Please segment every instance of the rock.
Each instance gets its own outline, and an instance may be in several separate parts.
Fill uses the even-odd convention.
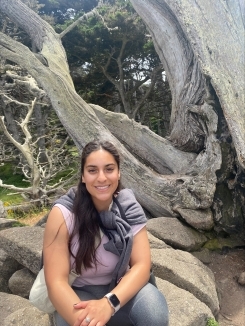
[[[7,229],[5,228],[10,228],[16,225],[17,221],[13,219],[1,218],[0,219],[0,230]]]
[[[191,254],[183,251],[166,248],[166,249],[151,249],[152,265],[154,275],[173,284],[182,289],[190,292],[198,299],[209,307],[215,316],[219,313],[219,303],[216,288],[214,276],[211,270]]]
[[[0,304],[1,318],[0,320],[2,321],[8,316],[18,310],[24,308],[28,307],[32,307],[31,303],[28,300],[12,294],[8,294],[6,293],[0,292]]]
[[[214,318],[214,317],[210,309],[202,302],[197,299],[194,295],[189,292],[182,289],[162,279],[156,278],[157,285],[159,290],[163,293],[167,301],[168,306],[169,310],[169,326],[206,326],[208,318]]]
[[[49,315],[45,314],[34,307],[31,304],[28,300],[15,295],[0,292],[0,296],[1,326],[10,326],[14,325],[23,326],[34,326],[32,325],[41,326],[50,326],[54,325],[48,320],[50,319]],[[48,324],[47,319],[49,322]]]
[[[7,213],[4,206],[2,201],[0,201],[0,218],[6,218],[7,217]]]
[[[43,238],[44,229],[40,227],[14,227],[16,228],[7,229],[0,232],[0,248],[4,249],[7,253],[7,254],[15,259],[21,264],[32,271],[35,274],[37,274],[40,268],[40,264],[42,248]]]
[[[174,249],[157,237],[149,233],[149,239],[151,247],[153,267],[154,274],[158,277],[164,279],[158,281],[158,285],[165,295],[171,309],[171,321],[170,326],[204,326],[207,318],[217,314],[219,309],[219,305],[212,272],[197,259],[189,253]],[[35,325],[42,326],[51,325],[50,316],[44,314],[32,306],[29,301],[20,296],[28,297],[29,291],[36,274],[39,270],[42,247],[44,229],[39,226],[35,227],[17,227],[0,231],[0,246],[6,258],[11,256],[14,261],[18,261],[23,266],[27,268],[18,271],[14,271],[9,281],[9,285],[12,291],[19,294],[21,296],[0,294],[0,310],[5,312],[1,317],[3,321],[3,326],[19,325],[22,326]],[[199,242],[197,241],[189,247],[195,248]],[[155,228],[160,232],[162,227]],[[169,222],[168,218],[164,223]],[[180,228],[177,232],[184,229]]]
[[[11,293],[11,292],[8,286],[8,280],[7,280],[4,278],[0,276],[0,292]]]
[[[147,230],[157,238],[164,241],[167,244],[174,248],[189,251],[193,251],[197,250],[204,245],[207,239],[204,235],[200,233],[195,230],[184,225],[177,218],[163,217],[158,217],[160,218],[155,218],[148,220],[147,225]]]
[[[245,285],[245,272],[242,272],[239,277],[238,279],[238,283],[241,285]]]
[[[31,326],[35,325],[40,326],[54,326],[54,324],[51,319],[49,315],[42,312],[36,308],[34,307],[27,307],[18,310],[11,314],[7,317],[4,319],[3,326],[17,326],[15,325],[22,326]]]
[[[13,274],[9,280],[8,285],[10,290],[13,294],[18,295],[24,298],[29,298],[29,294],[36,277],[36,275],[31,272],[26,268],[17,271]]]
[[[39,220],[35,225],[35,226],[39,226],[44,227],[47,221],[48,215],[47,213],[46,215]]]
[[[176,208],[175,211],[177,211],[186,222],[191,226],[198,230],[206,230],[204,231],[211,230],[214,226],[214,221],[212,212],[210,208],[201,210],[202,209],[196,210],[186,209],[180,208]]]
[[[222,237],[218,237],[211,239],[206,242],[204,246],[209,249],[211,250],[215,250],[219,249],[224,250],[229,250],[229,248],[242,247],[244,247],[245,245],[245,239],[240,236],[236,234],[232,235],[228,235],[230,236],[224,238]]]
[[[22,265],[20,264],[14,259],[7,254],[4,250],[0,249],[0,292],[4,292],[9,293],[10,291],[8,285],[8,281],[12,274],[22,267]]]
[[[193,252],[190,253],[197,258],[202,262],[205,264],[210,264],[212,259],[211,256],[210,251],[206,248],[204,248],[199,251]]]
[[[151,233],[147,232],[148,233],[148,237],[150,245],[151,248],[160,249],[166,248],[170,248],[170,246],[169,246],[163,241],[153,236]]]

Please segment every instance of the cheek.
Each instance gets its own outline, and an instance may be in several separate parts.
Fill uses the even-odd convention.
[[[116,182],[118,183],[120,179],[120,174],[116,173],[118,174],[115,174],[113,178],[115,181]]]
[[[85,173],[82,177],[82,182],[86,184],[87,184],[93,181],[94,178],[92,176]]]

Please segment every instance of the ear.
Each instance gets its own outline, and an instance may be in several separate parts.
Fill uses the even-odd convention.
[[[121,174],[120,176],[120,172],[119,170],[118,177],[118,181],[120,181],[120,180]]]
[[[81,179],[82,183],[85,183],[83,175],[82,175]]]

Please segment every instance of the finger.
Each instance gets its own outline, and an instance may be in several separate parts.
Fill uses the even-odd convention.
[[[76,309],[85,309],[88,303],[88,301],[81,301],[77,303],[72,306]]]
[[[88,323],[84,323],[84,321],[86,317],[87,313],[83,311],[82,311],[81,315],[79,315],[76,321],[73,325],[74,326],[83,326],[83,325],[87,326],[90,324]]]
[[[79,325],[82,326],[92,326],[96,325],[95,320],[94,320],[88,316],[86,316],[83,320],[81,324]]]

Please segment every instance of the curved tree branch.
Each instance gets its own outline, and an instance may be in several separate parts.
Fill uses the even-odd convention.
[[[48,64],[44,66],[28,48],[0,33],[0,52],[2,57],[7,58],[25,68],[47,93],[58,116],[66,129],[80,149],[89,141],[95,138],[106,139],[113,142],[118,148],[122,156],[123,183],[134,190],[138,199],[147,210],[154,216],[176,216],[177,208],[202,209],[211,207],[217,179],[215,171],[220,167],[221,157],[218,144],[215,138],[215,122],[217,124],[217,117],[214,113],[212,107],[205,102],[201,105],[192,100],[191,104],[198,104],[199,109],[197,113],[190,110],[189,101],[186,100],[185,115],[197,115],[200,126],[208,132],[205,136],[206,149],[201,152],[186,172],[172,175],[160,175],[142,163],[128,151],[124,147],[99,120],[90,106],[81,99],[75,91],[74,87],[69,74],[66,57],[58,36],[48,24],[43,22],[40,17],[36,16],[19,0],[0,0],[0,10],[7,14],[12,19],[19,23],[28,32],[33,40],[37,36],[31,30],[40,30],[35,41]],[[174,102],[179,99],[176,95],[181,94],[184,99],[186,93],[194,97],[194,89],[201,95],[204,87],[198,87],[199,83],[195,88],[176,91]],[[182,58],[185,70],[190,71],[190,62]],[[159,137],[156,141],[156,149],[163,141]],[[184,139],[189,130],[182,130]],[[182,120],[174,113],[176,122]],[[204,84],[205,79],[201,77],[200,85]],[[128,130],[127,134],[129,138],[132,131]],[[184,77],[183,88],[186,81]],[[179,63],[175,69],[179,68]]]
[[[226,121],[233,139],[240,165],[245,169],[245,130],[244,91],[245,87],[244,68],[244,18],[240,6],[244,7],[241,1],[183,0],[155,0],[149,1],[131,0],[136,10],[146,23],[152,35],[155,46],[167,74],[173,97],[173,108],[171,120],[172,131],[171,138],[180,148],[191,150],[195,148],[195,143],[199,144],[196,149],[202,149],[203,141],[197,136],[200,130],[199,126],[188,127],[186,131],[183,127],[192,125],[184,122],[191,118],[187,105],[198,105],[208,100],[204,76],[208,77],[215,90],[221,104]],[[183,137],[180,142],[180,133]]]

